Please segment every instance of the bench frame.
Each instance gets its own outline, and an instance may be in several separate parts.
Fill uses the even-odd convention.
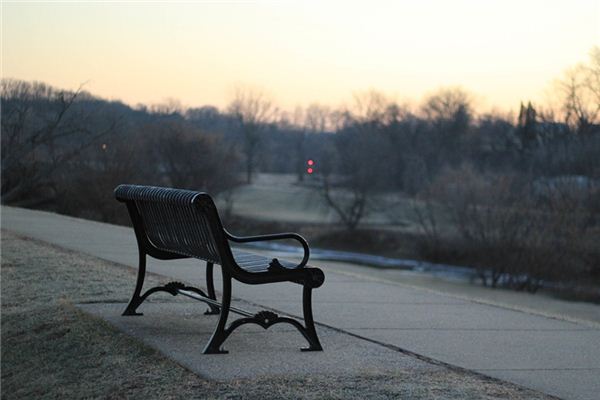
[[[287,323],[293,325],[307,341],[309,346],[301,351],[323,351],[315,327],[312,311],[312,289],[321,286],[324,281],[324,274],[320,269],[306,266],[310,254],[308,244],[302,236],[294,233],[286,233],[256,236],[240,237],[232,235],[223,228],[213,201],[208,194],[175,189],[128,185],[120,185],[115,190],[116,199],[126,204],[138,244],[139,261],[136,285],[132,296],[122,316],[143,315],[136,310],[150,295],[159,292],[165,292],[175,296],[179,294],[207,303],[209,308],[204,314],[220,316],[217,325],[202,353],[206,354],[224,354],[228,352],[220,347],[234,330],[245,324],[253,323],[266,329],[278,323]],[[148,256],[161,260],[172,260],[186,258],[205,258],[198,254],[184,254],[176,249],[162,249],[153,244],[147,232],[146,224],[154,223],[143,217],[139,201],[149,201],[148,193],[152,193],[153,207],[160,207],[162,196],[173,203],[172,199],[178,196],[184,198],[184,205],[203,213],[210,227],[212,236],[221,260],[222,284],[221,302],[217,300],[213,278],[215,260],[206,260],[206,293],[201,289],[178,282],[170,282],[165,285],[151,288],[142,293],[146,271],[146,260]],[[278,315],[272,311],[268,310],[252,313],[231,306],[232,286],[232,278],[244,283],[256,285],[277,282],[293,282],[303,285],[303,296],[302,296],[304,324],[293,318]],[[243,270],[236,262],[229,246],[229,241],[237,243],[292,239],[299,241],[304,250],[304,258],[294,269],[283,268],[275,258],[270,265],[276,267],[268,272],[254,273]],[[244,316],[227,325],[230,312]]]

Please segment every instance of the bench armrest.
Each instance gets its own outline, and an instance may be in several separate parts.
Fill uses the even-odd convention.
[[[252,236],[238,237],[231,234],[226,230],[224,230],[226,235],[227,239],[238,243],[242,243],[262,241],[280,240],[289,239],[293,239],[298,241],[302,246],[304,250],[304,255],[302,261],[295,268],[300,268],[304,267],[307,263],[309,258],[310,253],[308,244],[306,240],[300,235],[295,233],[286,233],[272,234]]]

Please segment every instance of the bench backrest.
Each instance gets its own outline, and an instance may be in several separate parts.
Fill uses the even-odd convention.
[[[224,235],[222,225],[212,198],[206,193],[177,189],[147,186],[129,185],[119,185],[115,190],[115,195],[118,200],[127,203],[138,241],[164,252],[203,259],[221,265],[224,257],[230,257],[231,251]]]

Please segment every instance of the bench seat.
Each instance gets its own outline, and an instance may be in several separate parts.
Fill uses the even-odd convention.
[[[246,271],[255,273],[260,272],[267,272],[273,260],[274,259],[249,252],[236,249],[232,249],[232,253],[235,261],[239,267]],[[295,270],[298,264],[285,260],[277,259],[278,263],[284,268],[291,270]]]

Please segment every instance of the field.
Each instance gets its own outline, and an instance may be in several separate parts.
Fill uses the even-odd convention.
[[[272,174],[262,173],[256,174],[254,182],[250,185],[243,185],[234,190],[232,196],[233,202],[232,211],[234,215],[265,221],[274,221],[296,223],[330,224],[339,222],[337,215],[328,207],[319,191],[311,180],[316,178],[309,177],[301,184],[297,182],[296,174]],[[367,214],[363,222],[365,226],[407,231],[417,231],[417,222],[413,213],[411,200],[398,195],[399,200],[395,208],[387,213],[380,211],[372,211]],[[219,200],[220,207],[227,207],[222,195]]]

